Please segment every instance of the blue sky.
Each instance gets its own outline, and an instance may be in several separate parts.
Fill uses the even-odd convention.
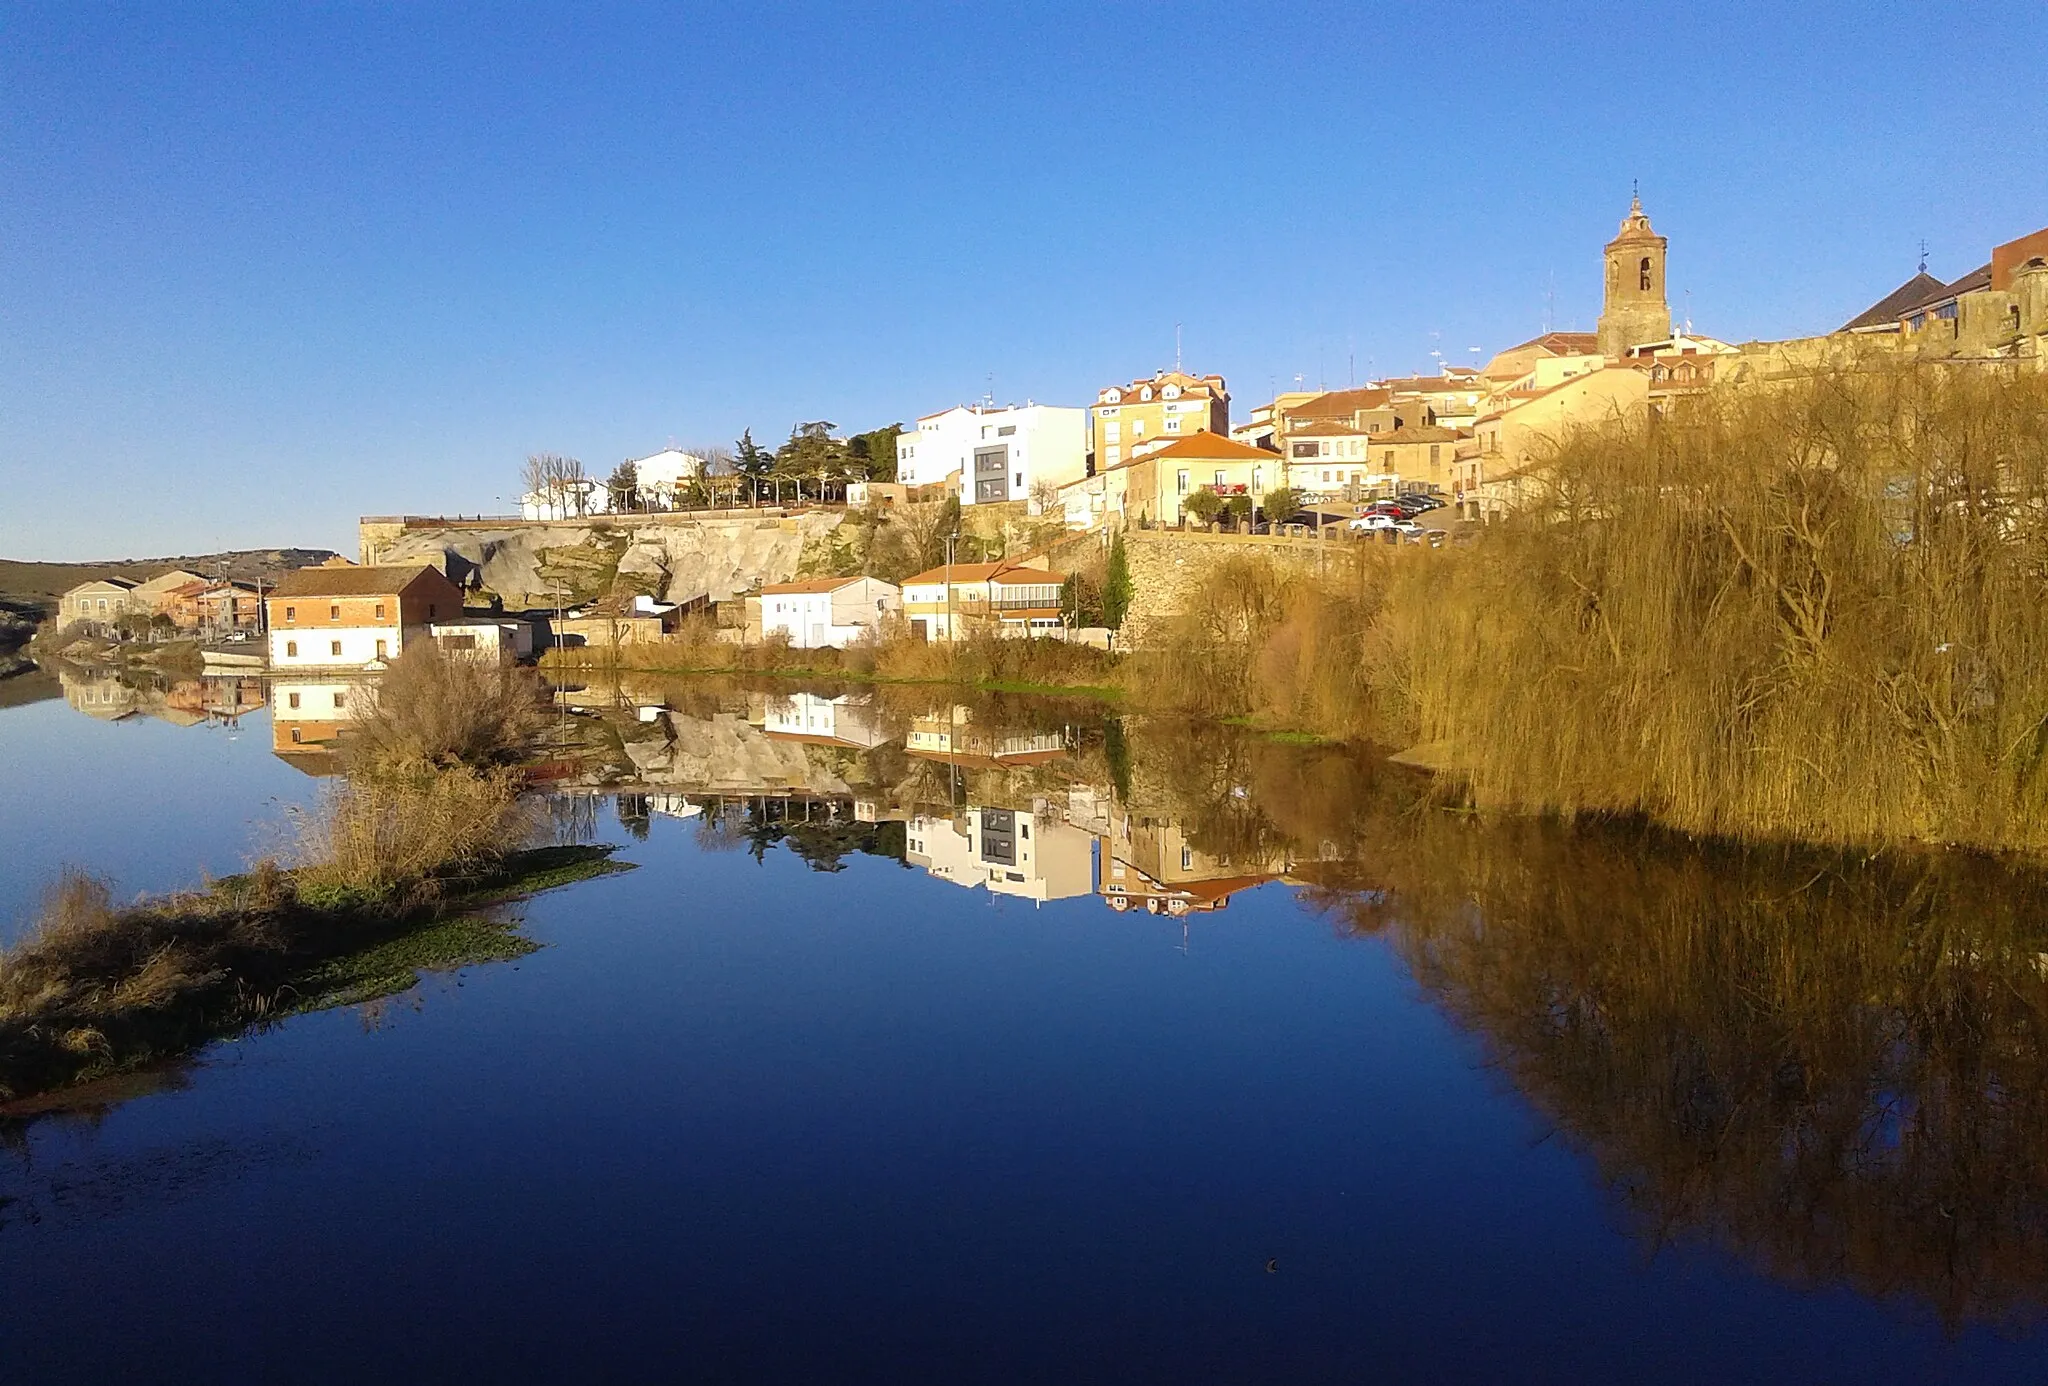
[[[1960,275],[2001,241],[2048,224],[2048,107],[2039,94],[2048,6],[1995,6],[1252,6],[542,6],[39,4],[0,0],[0,556],[83,559],[291,543],[351,548],[358,513],[502,511],[526,452],[570,452],[596,469],[668,443],[782,438],[802,418],[867,429],[981,395],[1069,403],[1172,362],[1178,322],[1189,368],[1225,372],[1240,411],[1300,376],[1331,385],[1501,348],[1554,324],[1589,328],[1598,310],[1599,248],[1625,210],[1632,177],[1670,250],[1673,305],[1702,331],[1738,340],[1830,329],[1910,275],[1923,236],[1935,274]]]

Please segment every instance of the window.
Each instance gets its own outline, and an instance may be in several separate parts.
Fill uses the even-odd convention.
[[[1107,443],[1116,443],[1120,441],[1121,435],[1121,424],[1113,420],[1103,423],[1103,440]]]
[[[332,696],[332,704],[334,708],[341,709],[345,707],[346,703],[346,695],[345,691],[336,691]]]
[[[1652,287],[1652,260],[1646,256],[1640,259],[1639,268],[1639,288],[1643,291],[1649,291]]]
[[[286,645],[286,656],[294,658],[298,656],[298,646],[296,641],[288,641]]]
[[[1192,869],[1193,865],[1193,855],[1190,848],[1183,846],[1181,853],[1181,864],[1183,870]]]
[[[1180,433],[1182,420],[1177,417],[1170,417],[1164,420],[1164,431],[1168,433]]]
[[[340,619],[341,611],[339,604],[330,604],[330,620],[337,621]]]
[[[294,743],[302,743],[302,729],[294,726],[290,731],[290,740]]]
[[[340,657],[342,653],[342,642],[336,640],[330,642],[330,649],[332,657]]]
[[[105,614],[108,608],[108,600],[101,597],[98,601],[98,611]]]
[[[1190,486],[1190,472],[1183,469],[1177,472],[1177,489],[1179,494],[1186,494]]]
[[[1214,473],[1213,484],[1214,489],[1220,492],[1226,484],[1226,473],[1219,469]]]
[[[290,708],[297,709],[301,707],[301,695],[296,692],[288,694],[288,704]]]
[[[295,606],[287,606],[285,609],[285,619],[288,623],[296,621],[296,610]]]
[[[385,604],[381,603],[376,603],[374,610],[374,618],[380,620],[385,618],[386,611]]]
[[[387,641],[380,639],[375,642],[375,653],[377,658],[382,659],[387,658]],[[473,647],[475,637],[467,637]]]
[[[1261,493],[1263,489],[1263,467],[1253,467],[1251,481],[1251,488],[1254,493]]]
[[[1132,436],[1135,440],[1143,437],[1144,433],[1144,420],[1142,418],[1132,420]]]
[[[1016,432],[1016,426],[1011,425],[1000,426],[997,430],[997,436],[1002,437],[1013,436]]]

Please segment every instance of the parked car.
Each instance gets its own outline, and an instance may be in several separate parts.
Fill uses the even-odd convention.
[[[1348,522],[1347,529],[1353,532],[1366,533],[1381,531],[1392,531],[1406,535],[1416,535],[1421,533],[1421,527],[1405,517],[1384,513],[1368,513]]]
[[[1415,493],[1402,498],[1425,511],[1442,508],[1446,503],[1441,497],[1419,493]]]

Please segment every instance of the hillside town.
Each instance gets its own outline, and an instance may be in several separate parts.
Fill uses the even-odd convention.
[[[949,644],[989,635],[1129,648],[1184,595],[1174,583],[1230,545],[1285,557],[1350,542],[1424,547],[1469,543],[1540,485],[1547,456],[1575,430],[1656,420],[1713,386],[1764,383],[1820,368],[1904,360],[2040,369],[2048,362],[2048,227],[1993,247],[1986,264],[1945,282],[1924,267],[1825,335],[1735,344],[1674,321],[1666,289],[1668,244],[1637,199],[1600,253],[1604,303],[1594,332],[1546,331],[1475,364],[1330,390],[1282,392],[1238,417],[1226,378],[1174,368],[1104,385],[1087,405],[963,403],[846,440],[826,422],[803,423],[772,453],[745,435],[730,453],[672,447],[625,463],[599,482],[571,458],[531,457],[519,517],[365,517],[358,560],[336,557],[263,583],[175,567],[146,578],[95,577],[60,594],[53,614],[61,648],[187,644],[216,675],[270,671],[279,749],[330,747],[347,721],[351,687],[420,641],[481,657],[529,660],[546,651],[618,650],[673,638],[691,621],[725,644],[842,651],[890,637]],[[1100,567],[1112,541],[1142,561],[1124,566],[1122,598],[1104,603]],[[1077,580],[1076,565],[1092,565],[1094,587]]]

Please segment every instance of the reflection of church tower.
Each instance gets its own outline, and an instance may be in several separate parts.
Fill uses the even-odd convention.
[[[1671,320],[1665,286],[1666,238],[1656,235],[1637,198],[1620,226],[1619,234],[1605,248],[1605,295],[1603,312],[1597,324],[1598,350],[1604,354],[1616,357],[1632,346],[1664,340],[1671,335]]]

